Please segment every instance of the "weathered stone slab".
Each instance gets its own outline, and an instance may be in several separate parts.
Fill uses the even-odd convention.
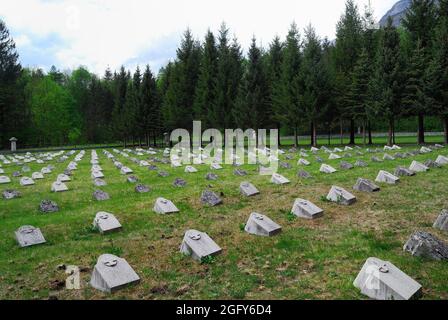
[[[349,170],[354,168],[354,166],[348,162],[344,161],[341,161],[340,164],[340,168],[345,170]]]
[[[34,180],[44,179],[44,177],[42,173],[40,172],[35,172],[33,173],[31,178]]]
[[[136,176],[132,175],[127,177],[127,181],[130,183],[137,183],[139,180]]]
[[[221,170],[222,168],[222,166],[220,164],[216,163],[212,163],[210,167],[212,170]]]
[[[442,166],[443,165],[444,165],[448,164],[448,157],[444,157],[446,156],[439,155],[436,160],[436,164],[437,163]]]
[[[357,160],[354,165],[357,167],[367,167],[368,165],[367,163],[361,160]]]
[[[173,202],[167,199],[160,197],[156,200],[154,207],[154,211],[159,214],[168,214],[175,213],[179,212],[179,209],[175,206]]]
[[[448,246],[430,233],[421,231],[418,231],[411,235],[411,236],[404,246],[403,250],[410,253],[414,256],[423,257],[435,260],[439,260],[448,261]]]
[[[104,186],[108,185],[107,184],[106,181],[100,178],[97,178],[93,180],[94,185],[99,187]]]
[[[331,153],[328,158],[330,160],[341,159],[341,156],[338,155],[334,153]]]
[[[430,148],[426,147],[423,146],[419,151],[419,152],[423,154],[432,152],[432,150]]]
[[[280,168],[287,169],[292,169],[292,165],[290,163],[286,162],[280,162],[279,164]]]
[[[57,178],[57,180],[63,182],[67,182],[71,181],[71,178],[67,175],[63,174],[59,174]]]
[[[396,153],[394,156],[395,159],[402,159],[406,158],[406,155],[402,153]]]
[[[390,262],[381,260],[377,258],[372,257],[367,259],[362,269],[354,281],[354,286],[361,290],[361,293],[372,299],[381,300],[407,300],[419,298],[422,293],[422,289],[421,285],[407,275]]]
[[[93,197],[98,201],[102,201],[109,200],[110,198],[109,194],[107,192],[100,190],[95,190],[93,193]]]
[[[127,175],[133,173],[133,170],[125,166],[122,166],[120,170],[120,173],[124,175]]]
[[[358,179],[356,183],[353,187],[353,189],[358,191],[365,192],[376,192],[380,190],[380,187],[376,185],[371,181],[367,179],[359,178]]]
[[[324,212],[323,210],[311,202],[307,200],[298,198],[299,199],[296,199],[293,205],[291,212],[298,217],[308,219],[315,219],[323,216]]]
[[[177,187],[185,187],[187,184],[188,183],[184,180],[180,178],[176,178],[173,183],[174,186]]]
[[[414,160],[411,164],[409,168],[409,170],[411,170],[415,172],[425,172],[429,170],[429,168],[423,164],[419,162]]]
[[[282,229],[281,226],[276,223],[268,217],[259,213],[253,212],[250,216],[245,226],[245,231],[250,234],[261,236],[267,236],[265,237],[273,236],[281,232]]]
[[[273,169],[269,167],[259,166],[259,174],[262,175],[272,175],[273,173]]]
[[[338,203],[339,204],[346,205],[350,205],[356,202],[356,197],[352,194],[346,190],[340,187],[336,186],[332,186],[327,196],[327,200]]]
[[[425,164],[423,165],[429,168],[438,168],[441,166],[438,163],[430,159],[426,160],[423,164]]]
[[[377,182],[391,184],[395,184],[399,182],[400,181],[399,177],[396,176],[386,171],[382,170],[380,170],[375,180]]]
[[[42,200],[39,206],[39,210],[44,213],[51,213],[58,212],[59,210],[58,204],[50,200]]]
[[[45,167],[41,169],[41,173],[44,174],[49,174],[51,173],[51,169],[47,167]]]
[[[101,233],[103,234],[118,231],[122,230],[122,226],[118,220],[113,214],[106,212],[98,212],[95,217],[93,222],[93,226]]]
[[[310,162],[308,160],[301,158],[299,159],[297,164],[299,165],[308,166],[310,165]]]
[[[252,196],[257,195],[260,193],[258,189],[252,184],[249,182],[245,181],[240,183],[240,191],[243,195],[248,197]]]
[[[53,183],[51,189],[52,192],[61,192],[68,191],[68,188],[66,184],[60,181],[57,181]]]
[[[195,168],[196,167],[191,166],[186,166],[185,168],[185,172],[188,173],[195,173],[199,171]]]
[[[331,174],[332,173],[337,172],[337,170],[331,166],[326,164],[322,164],[319,171],[323,173]]]
[[[383,157],[383,160],[386,160],[391,161],[396,159],[392,156],[386,153],[385,153]]]
[[[207,173],[205,177],[207,179],[205,180],[210,180],[214,181],[218,179],[218,175],[217,175],[213,173]]]
[[[315,158],[316,162],[321,163],[325,162],[324,161],[321,157],[317,156]]]
[[[221,253],[222,249],[209,237],[206,233],[195,230],[188,230],[185,234],[181,245],[180,250],[183,254],[191,256],[194,260],[201,261],[205,258],[210,256],[214,256]]]
[[[297,174],[298,177],[301,178],[308,179],[312,177],[311,174],[304,170],[299,170]]]
[[[91,175],[92,179],[104,178],[104,173],[103,175],[102,171],[92,171]]]
[[[6,176],[0,176],[0,184],[4,184],[9,183],[11,182],[10,178]]]
[[[372,158],[371,156],[371,161],[374,162],[384,162],[382,160],[375,156],[373,156]]]
[[[150,188],[148,186],[141,184],[139,184],[135,186],[135,192],[140,193],[146,193],[150,192]]]
[[[30,167],[27,166],[23,166],[22,168],[22,172],[26,173],[31,171]]]
[[[92,173],[94,171],[103,171],[102,167],[99,165],[93,165],[91,169]]]
[[[403,176],[414,176],[415,174],[415,172],[404,167],[400,166],[399,166],[395,169],[394,174],[394,175],[398,177]]]
[[[158,172],[158,175],[161,177],[168,177],[169,175],[169,173],[165,171],[162,170]]]
[[[22,177],[20,180],[20,185],[23,186],[30,186],[35,184],[34,180],[28,177]]]
[[[28,225],[20,227],[16,232],[15,230],[15,236],[18,243],[20,247],[28,247],[30,246],[42,244],[46,242],[46,241],[40,229],[29,225]]]
[[[277,173],[274,173],[271,178],[271,183],[278,184],[276,185],[281,185],[290,183],[290,181],[285,177]]]
[[[176,160],[172,160],[171,163],[171,167],[175,168],[176,167],[180,167],[182,166],[180,161]]]
[[[12,173],[12,176],[15,177],[22,177],[22,173],[20,171],[16,171]]]
[[[125,287],[139,283],[140,279],[139,277],[126,260],[110,254],[104,254],[99,257],[93,271],[90,283],[92,287],[98,290],[109,293],[113,293]]]
[[[157,171],[158,169],[159,168],[155,165],[151,165],[147,166],[148,168],[148,170],[153,171]]]
[[[240,169],[235,169],[234,171],[234,175],[239,176],[246,176],[247,174],[248,173],[244,170]]]
[[[444,231],[448,231],[448,210],[444,209],[440,214],[436,220],[433,226],[435,228]]]
[[[222,201],[220,197],[214,192],[209,190],[205,190],[204,192],[203,190],[201,197],[201,201],[203,205],[214,206],[221,204],[222,204]]]
[[[3,199],[10,200],[15,198],[19,198],[21,197],[21,193],[19,191],[15,190],[8,190],[8,189],[2,192]]]

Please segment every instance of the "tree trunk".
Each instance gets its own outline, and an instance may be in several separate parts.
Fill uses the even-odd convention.
[[[298,129],[296,125],[294,128],[294,145],[297,149],[298,145]]]
[[[157,143],[156,138],[157,134],[156,136],[156,132],[153,132],[153,137],[154,147],[157,147]]]
[[[126,142],[126,138],[124,138],[124,148],[126,148],[127,147]]]
[[[365,122],[364,120],[362,129],[363,137],[363,143],[365,146],[367,141],[366,138],[366,120]]]
[[[371,124],[369,120],[367,125],[368,127],[368,144],[371,145],[373,144],[372,137]]]
[[[389,120],[388,138],[388,146],[392,146],[393,144],[393,120],[391,117]]]
[[[340,123],[340,144],[343,145],[343,121],[341,118]]]
[[[328,136],[328,145],[331,145],[331,131],[330,124],[327,126],[329,127]]]
[[[393,136],[393,144],[396,144],[396,137],[395,132],[396,134],[395,129],[395,122],[394,120],[392,124]]]
[[[424,125],[424,115],[420,114],[418,116],[418,144],[424,144],[425,142]]]
[[[278,137],[278,142],[277,140],[278,146],[281,146],[281,142],[280,131],[281,126],[280,123],[277,123]]]
[[[445,116],[443,120],[444,128],[444,143],[447,144],[448,144],[448,116]]]
[[[318,143],[317,142],[317,126],[316,121],[313,121],[313,126],[312,124],[313,128],[312,132],[313,138],[313,146],[316,147],[317,147]]]
[[[350,122],[350,140],[349,144],[352,145],[356,144],[355,143],[355,123],[354,119],[351,119]]]
[[[310,126],[310,145],[313,146],[314,146],[315,142],[314,141],[314,125],[313,121],[311,121]]]

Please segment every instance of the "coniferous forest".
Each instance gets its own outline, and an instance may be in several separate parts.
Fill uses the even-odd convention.
[[[157,75],[147,66],[141,66],[132,73],[122,66],[119,70],[106,70],[102,76],[94,74],[82,66],[73,71],[61,71],[55,66],[49,72],[21,67],[19,56],[7,27],[0,19],[0,142],[3,148],[9,146],[9,137],[16,136],[22,147],[38,147],[55,145],[121,142],[125,144],[153,145],[160,142],[164,133],[176,128],[191,128],[193,120],[202,120],[203,127],[224,128],[279,128],[282,135],[296,136],[309,134],[311,146],[317,143],[317,135],[338,134],[342,133],[350,135],[350,143],[355,143],[355,136],[360,134],[365,144],[372,143],[372,131],[388,132],[388,144],[394,143],[395,132],[404,131],[418,132],[416,142],[425,143],[425,131],[443,131],[448,144],[448,0],[414,0],[400,27],[393,27],[391,19],[385,27],[377,28],[370,8],[358,8],[352,0],[347,0],[345,10],[336,26],[336,39],[321,39],[311,24],[301,31],[293,22],[285,39],[275,37],[267,47],[260,47],[255,35],[246,53],[224,22],[216,35],[209,30],[201,41],[188,29],[184,33],[174,60],[165,65]]]

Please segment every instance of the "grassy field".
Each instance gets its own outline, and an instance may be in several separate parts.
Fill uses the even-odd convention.
[[[206,181],[205,176],[210,170],[206,165],[196,165],[199,173],[187,174],[181,169],[157,163],[158,168],[171,172],[165,179],[117,154],[117,159],[134,170],[141,182],[151,187],[151,193],[138,194],[127,180],[99,150],[98,155],[108,186],[100,188],[110,193],[111,199],[101,203],[92,199],[94,188],[90,175],[90,151],[87,151],[68,185],[70,192],[55,194],[50,192],[51,184],[74,157],[63,163],[54,163],[56,169],[33,186],[21,188],[18,177],[9,185],[0,185],[0,191],[13,188],[22,191],[22,199],[0,200],[0,299],[156,299],[365,299],[352,283],[367,258],[372,256],[390,261],[422,285],[424,299],[448,299],[448,264],[413,257],[401,248],[415,230],[427,230],[446,242],[448,235],[433,229],[432,224],[441,210],[448,206],[448,166],[411,177],[403,177],[398,185],[381,185],[381,191],[373,194],[354,192],[358,200],[354,205],[347,207],[322,200],[333,184],[351,190],[358,177],[374,180],[380,168],[392,172],[397,165],[410,166],[411,158],[377,163],[370,162],[371,154],[344,159],[353,163],[359,158],[369,162],[369,166],[327,175],[318,172],[320,164],[310,155],[312,165],[304,168],[314,176],[306,180],[297,177],[299,154],[289,161],[294,169],[280,169],[279,173],[292,180],[289,185],[277,186],[270,183],[269,177],[257,175],[256,166],[242,166],[250,174],[244,178],[233,175],[234,167],[226,165],[223,170],[213,172],[219,175],[218,181]],[[141,278],[141,283],[110,295],[92,289],[88,284],[96,259],[106,252],[125,258]],[[200,264],[178,252],[185,231],[191,228],[206,232],[223,248],[223,253],[207,263]],[[282,233],[272,238],[256,237],[241,231],[251,212],[259,212],[267,215],[283,227]],[[32,225],[41,229],[46,239],[47,244],[21,249],[15,242],[14,231],[22,225]],[[114,213],[123,226],[122,232],[103,236],[91,228],[93,219],[98,210]],[[295,218],[290,213],[294,200],[299,197],[310,200],[326,211],[323,217],[313,221]],[[66,279],[64,271],[57,268],[61,264],[81,266],[82,290],[68,290],[57,284]],[[152,211],[155,200],[160,196],[172,200],[181,211],[178,215],[158,215]],[[223,205],[211,208],[200,205],[200,194],[207,186],[223,194]],[[252,182],[262,192],[257,197],[245,198],[239,194],[239,183],[245,180]],[[42,214],[37,210],[42,199],[54,200],[60,205],[60,213]],[[448,155],[448,150],[443,149],[429,154],[415,156],[415,160],[435,159],[438,154]],[[176,188],[172,184],[176,177],[186,179],[186,188]],[[7,176],[20,167],[3,165]],[[338,168],[340,160],[325,160],[329,164]],[[45,165],[29,164],[33,173]],[[322,158],[327,159],[328,155],[318,152]],[[153,156],[136,157],[145,160]],[[416,146],[403,148],[411,151]]]

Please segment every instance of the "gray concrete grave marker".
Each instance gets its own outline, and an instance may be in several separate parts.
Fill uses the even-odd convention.
[[[195,261],[201,261],[205,258],[210,256],[214,256],[221,253],[222,250],[206,233],[195,230],[188,230],[185,234],[181,245],[180,250],[183,254],[191,256]]]

